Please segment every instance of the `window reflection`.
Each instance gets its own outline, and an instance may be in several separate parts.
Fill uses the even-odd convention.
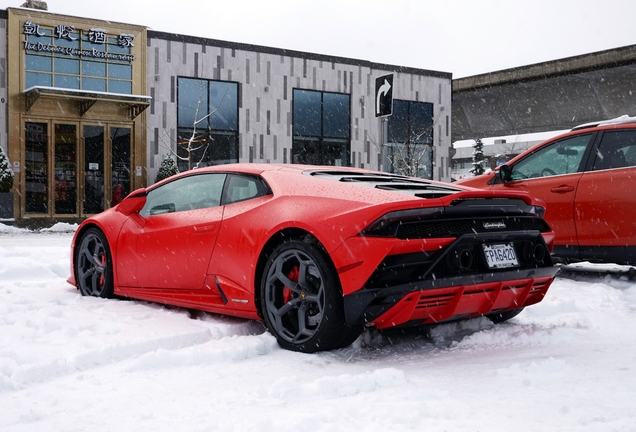
[[[385,150],[385,161],[387,171],[397,173],[431,179],[433,178],[433,104],[425,102],[394,100],[392,116],[388,117],[387,128],[388,141]]]
[[[293,94],[293,132],[292,163],[326,165],[347,166],[350,152],[350,95],[346,94],[333,93],[294,89]]]
[[[184,171],[199,167],[234,162],[238,162],[238,83],[188,78],[178,78],[178,146],[177,150],[179,171]]]

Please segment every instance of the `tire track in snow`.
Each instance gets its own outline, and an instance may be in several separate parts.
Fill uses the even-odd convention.
[[[264,334],[262,328],[256,322],[249,322],[242,323],[225,323],[215,324],[189,332],[119,344],[112,344],[103,348],[87,351],[68,358],[55,358],[43,364],[4,365],[0,370],[0,394],[11,391],[22,390],[30,386],[48,382],[72,374],[132,360],[134,365],[128,366],[130,370],[178,365],[189,366],[195,364],[238,361],[269,353],[276,345],[275,339],[268,334]]]

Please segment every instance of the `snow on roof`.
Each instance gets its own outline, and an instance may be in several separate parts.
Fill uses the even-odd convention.
[[[493,145],[504,140],[506,144],[533,142],[541,142],[567,132],[569,132],[569,128],[568,130],[551,131],[523,134],[481,138],[482,143],[485,145]],[[467,140],[458,140],[453,143],[454,148],[471,147],[475,144],[475,139],[469,139]]]

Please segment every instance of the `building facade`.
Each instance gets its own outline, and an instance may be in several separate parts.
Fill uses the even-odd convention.
[[[164,158],[172,158],[181,170],[230,162],[299,163],[360,167],[413,174],[441,181],[450,181],[450,132],[451,74],[375,63],[365,61],[152,31],[144,27],[61,15],[29,9],[9,9],[0,12],[0,47],[0,95],[3,101],[0,113],[7,120],[0,122],[0,144],[7,151],[14,170],[14,218],[19,219],[79,219],[111,207],[136,188],[152,185]],[[380,118],[375,116],[376,91],[375,78],[393,73],[393,115]]]

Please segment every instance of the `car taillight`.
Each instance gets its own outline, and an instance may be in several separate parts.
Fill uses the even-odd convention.
[[[431,219],[441,216],[444,212],[444,207],[433,207],[426,208],[403,210],[387,213],[373,222],[359,234],[365,236],[395,237],[398,229],[401,223]]]
[[[531,213],[536,215],[541,218],[543,218],[545,213],[545,208],[541,206],[532,206],[530,212]]]

